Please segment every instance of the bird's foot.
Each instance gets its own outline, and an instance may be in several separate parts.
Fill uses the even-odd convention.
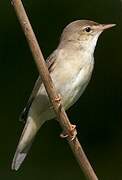
[[[58,108],[61,108],[61,95],[59,94],[55,97],[54,101],[55,99],[55,102],[59,103],[58,104]]]
[[[72,141],[76,138],[77,133],[76,126],[77,125],[72,125],[71,123],[71,126],[69,130],[67,131],[69,132],[64,132],[60,134],[60,137],[63,138],[68,138],[69,137],[71,142]]]
[[[56,103],[57,102],[60,102],[61,100],[61,95],[59,93],[55,98]]]
[[[55,103],[56,101],[58,105],[58,108],[61,108],[61,95],[59,93],[54,99]],[[49,109],[50,107],[50,110],[54,110],[54,109],[53,105],[50,105]]]

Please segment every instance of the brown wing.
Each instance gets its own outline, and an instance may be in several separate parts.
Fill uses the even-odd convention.
[[[28,112],[33,101],[42,83],[41,77],[39,75],[38,79],[37,79],[31,94],[27,103],[23,111],[21,112],[19,120],[21,121],[25,121],[27,118]],[[53,70],[53,66],[56,59],[56,51],[54,51],[46,60],[46,63],[49,71],[50,73],[52,68]]]

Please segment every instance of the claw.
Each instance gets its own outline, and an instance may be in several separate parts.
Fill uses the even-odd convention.
[[[59,94],[55,97],[55,101],[60,103],[61,99],[61,95]]]
[[[70,130],[69,129],[68,133],[64,132],[60,134],[61,139],[62,138],[66,138],[69,137],[71,142],[72,141],[76,138],[77,133],[76,129],[76,125],[71,125]]]
[[[59,93],[55,98],[55,102],[59,103],[58,104],[58,107],[60,110],[61,106],[61,95]]]
[[[68,136],[68,134],[65,134],[64,132],[60,134],[60,137],[63,138],[67,138]]]

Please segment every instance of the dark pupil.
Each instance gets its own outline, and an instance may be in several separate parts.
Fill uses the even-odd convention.
[[[86,27],[85,31],[88,32],[92,31],[91,30],[91,28],[90,27]]]

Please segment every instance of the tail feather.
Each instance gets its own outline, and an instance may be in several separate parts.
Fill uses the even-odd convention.
[[[27,120],[27,121],[21,136],[20,139],[19,143],[17,147],[17,149],[14,156],[12,164],[12,170],[18,170],[25,158],[33,142],[35,136],[39,128],[38,126],[37,128],[37,125],[31,117],[30,116]]]

